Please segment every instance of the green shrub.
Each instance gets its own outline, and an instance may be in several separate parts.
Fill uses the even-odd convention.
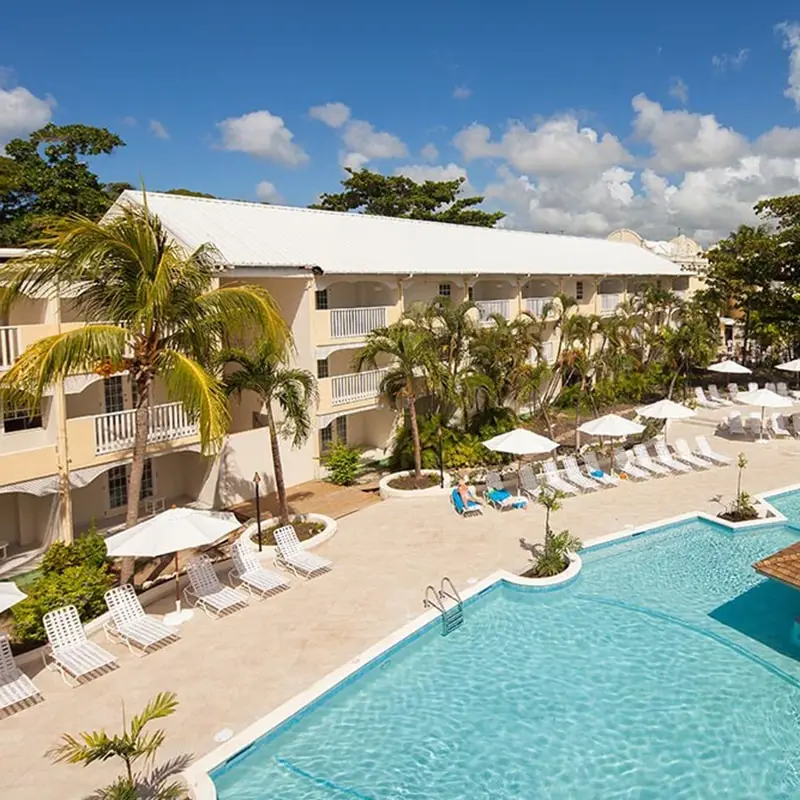
[[[92,527],[89,531],[79,536],[69,545],[59,541],[52,544],[44,555],[41,566],[42,573],[46,575],[60,573],[69,568],[83,565],[95,567],[101,567],[109,562],[106,552],[106,547],[103,537]]]
[[[36,643],[44,641],[46,637],[42,621],[43,616],[48,612],[65,605],[75,605],[82,621],[86,622],[102,614],[106,609],[103,595],[116,581],[107,565],[84,564],[76,566],[66,566],[63,570],[44,573],[27,588],[27,599],[13,607],[13,636],[16,641],[22,643]]]
[[[323,457],[323,464],[328,470],[330,480],[337,485],[348,486],[353,484],[359,472],[361,456],[358,450],[337,440],[329,446]]]

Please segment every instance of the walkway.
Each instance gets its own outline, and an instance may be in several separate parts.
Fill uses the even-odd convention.
[[[318,552],[336,562],[333,572],[304,584],[294,580],[292,590],[215,622],[200,614],[184,628],[181,641],[140,661],[119,646],[107,645],[119,657],[120,669],[78,689],[67,689],[55,674],[39,671],[33,676],[47,700],[0,723],[0,797],[12,800],[59,800],[83,797],[115,777],[117,765],[97,763],[87,768],[50,764],[43,755],[63,731],[118,727],[123,700],[129,713],[136,711],[158,691],[175,690],[181,702],[177,714],[163,725],[168,735],[162,759],[205,754],[215,747],[214,734],[225,727],[237,732],[422,612],[423,588],[448,573],[458,588],[499,568],[520,569],[528,556],[519,546],[519,538],[540,539],[543,523],[542,509],[502,514],[489,511],[481,518],[459,519],[443,499],[380,502],[340,520],[340,532]],[[737,482],[735,468],[723,468],[634,484],[566,500],[553,520],[557,529],[568,528],[587,542],[601,535],[694,510],[716,513],[715,494],[731,499]],[[714,447],[730,455],[744,450],[750,462],[743,483],[751,494],[787,485],[800,480],[800,441],[777,441],[762,446],[713,438]],[[670,437],[714,432],[708,411],[704,418],[671,425]],[[168,611],[169,600],[150,610]]]

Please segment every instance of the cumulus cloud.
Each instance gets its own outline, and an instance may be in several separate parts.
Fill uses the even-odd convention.
[[[469,98],[472,94],[472,90],[465,85],[459,85],[454,88],[452,94],[453,98],[461,100],[465,100]]]
[[[138,123],[137,117],[130,115],[123,117],[121,121],[124,126],[129,127],[136,127]]]
[[[689,95],[688,85],[679,77],[674,77],[671,81],[669,92],[669,95],[685,105],[688,103]]]
[[[246,153],[254,157],[272,161],[290,167],[295,167],[306,163],[309,159],[307,153],[294,140],[294,135],[286,126],[282,118],[265,110],[259,110],[236,117],[228,118],[216,124],[221,136],[220,147],[225,150]]]
[[[273,204],[279,204],[283,202],[283,197],[278,191],[274,184],[265,180],[260,182],[256,186],[256,196],[262,201]]]
[[[418,183],[423,183],[427,181],[449,181],[461,178],[465,179],[459,191],[460,195],[472,196],[478,193],[474,186],[469,181],[469,177],[465,168],[454,163],[450,163],[446,165],[412,164],[397,167],[394,171],[395,175],[403,175]]]
[[[0,74],[0,153],[8,142],[15,138],[24,136],[48,123],[51,118],[53,110],[56,104],[52,97],[39,98],[23,87],[5,88],[2,80],[4,76]]]
[[[796,108],[800,111],[800,22],[783,22],[776,26],[776,31],[782,35],[784,48],[789,51],[789,74],[788,85],[784,92],[785,96],[794,102]]]
[[[731,53],[716,54],[712,56],[711,61],[712,66],[715,72],[722,74],[729,70],[734,71],[740,70],[749,57],[751,51],[745,47],[735,52]]]
[[[793,158],[800,158],[800,128],[788,128],[778,126],[761,135],[754,143],[754,151],[760,154],[771,156]]]
[[[309,109],[309,116],[313,118],[321,121],[330,127],[337,129],[340,128],[350,119],[351,111],[349,107],[343,103],[339,102],[330,102],[323,105],[314,106]]]
[[[420,154],[423,159],[427,161],[434,161],[438,159],[439,155],[439,151],[433,143],[428,143],[421,148]]]
[[[404,157],[409,153],[405,144],[399,137],[384,131],[377,131],[372,124],[366,121],[353,119],[344,126],[342,134],[342,140],[346,150],[341,159],[342,165],[354,169],[360,169],[371,160],[400,158]]]
[[[165,126],[159,121],[155,119],[149,119],[148,130],[158,139],[167,140],[171,137]]]

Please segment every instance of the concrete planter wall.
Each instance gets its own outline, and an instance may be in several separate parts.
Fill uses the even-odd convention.
[[[404,490],[394,488],[389,486],[389,482],[397,478],[406,477],[414,474],[414,470],[408,470],[390,474],[386,476],[379,481],[379,492],[381,499],[396,498],[407,499],[425,496],[444,496],[450,493],[451,479],[447,472],[444,473],[444,488],[439,486],[435,486],[425,489]],[[438,470],[425,469],[420,472],[424,475],[434,476],[438,478],[440,474]]]
[[[580,557],[577,553],[568,553],[567,556],[569,563],[568,567],[562,572],[554,576],[542,578],[529,578],[522,575],[515,575],[507,579],[516,584],[523,586],[543,588],[547,588],[568,583],[575,579],[578,575],[582,568],[582,561]]]
[[[324,530],[312,537],[300,543],[303,550],[311,550],[333,537],[339,528],[336,520],[328,516],[319,514],[310,513],[292,516],[291,520],[323,523],[325,526]],[[251,540],[257,531],[257,523],[252,523],[243,534],[253,550],[258,552],[258,543]],[[264,545],[260,555],[261,559],[273,559],[275,555],[275,547]],[[269,518],[261,522],[263,531],[278,523],[276,518]]]

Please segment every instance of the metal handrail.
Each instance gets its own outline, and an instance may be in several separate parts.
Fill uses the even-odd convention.
[[[441,615],[444,615],[445,611],[438,592],[433,585],[427,585],[423,602],[424,609],[430,607],[435,608],[439,611]],[[428,596],[432,591],[433,599]]]
[[[440,598],[448,597],[459,605],[462,605],[462,600],[450,577],[444,576],[441,581],[439,593]],[[447,591],[444,584],[447,584],[451,591]]]

